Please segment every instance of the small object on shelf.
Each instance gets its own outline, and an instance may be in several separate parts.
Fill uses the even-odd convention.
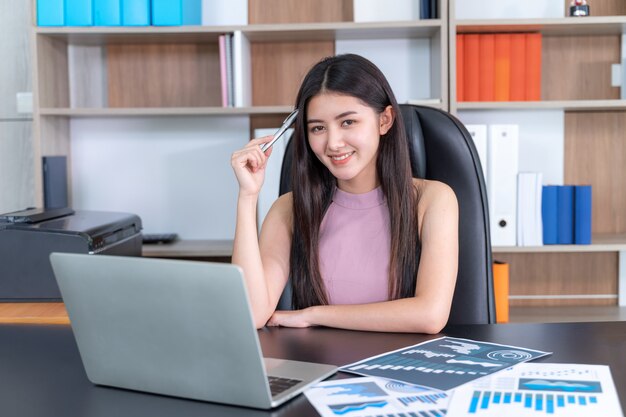
[[[587,0],[572,0],[570,7],[570,16],[577,17],[582,17],[590,15],[590,9],[588,3],[587,5]]]
[[[168,244],[173,242],[178,239],[178,235],[175,233],[150,233],[148,234],[142,234],[142,240],[143,244]]]

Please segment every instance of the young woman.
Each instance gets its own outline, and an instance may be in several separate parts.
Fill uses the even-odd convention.
[[[272,206],[257,238],[256,205],[264,177],[264,168],[271,151],[262,152],[260,147],[272,137],[254,139],[232,155],[231,163],[239,184],[236,228],[232,261],[243,269],[256,325],[303,327],[319,325],[357,330],[438,333],[447,323],[456,280],[458,257],[458,208],[454,192],[444,183],[412,178],[407,140],[397,102],[385,77],[374,64],[360,56],[349,54],[326,58],[315,65],[305,77],[296,100],[297,116],[293,137],[294,149],[293,192],[281,196]],[[276,311],[277,303],[291,276],[294,311]]]

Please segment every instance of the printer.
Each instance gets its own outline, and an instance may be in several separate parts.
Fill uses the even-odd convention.
[[[75,211],[69,208],[56,209],[31,209],[0,215],[0,301],[56,301],[62,299],[49,260],[49,255],[53,252],[63,252],[128,256],[141,256],[142,250],[141,219],[136,215],[126,213],[91,211]]]

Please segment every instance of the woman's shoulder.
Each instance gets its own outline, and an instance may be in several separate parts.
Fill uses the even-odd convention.
[[[293,210],[293,195],[291,191],[280,196],[273,203],[269,213],[268,213],[286,220],[291,221],[292,214]]]
[[[456,196],[451,187],[444,183],[439,181],[414,178],[413,182],[418,192],[419,201],[418,206],[421,210],[419,211],[424,211],[433,206],[448,205],[457,205],[457,201]]]

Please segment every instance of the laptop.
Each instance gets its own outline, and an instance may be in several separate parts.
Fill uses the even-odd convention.
[[[241,269],[231,264],[98,255],[54,253],[49,256],[65,304],[88,379],[95,384],[199,400],[265,409],[273,408],[298,395],[308,387],[334,374],[336,366],[263,357],[256,329],[254,325]]]

